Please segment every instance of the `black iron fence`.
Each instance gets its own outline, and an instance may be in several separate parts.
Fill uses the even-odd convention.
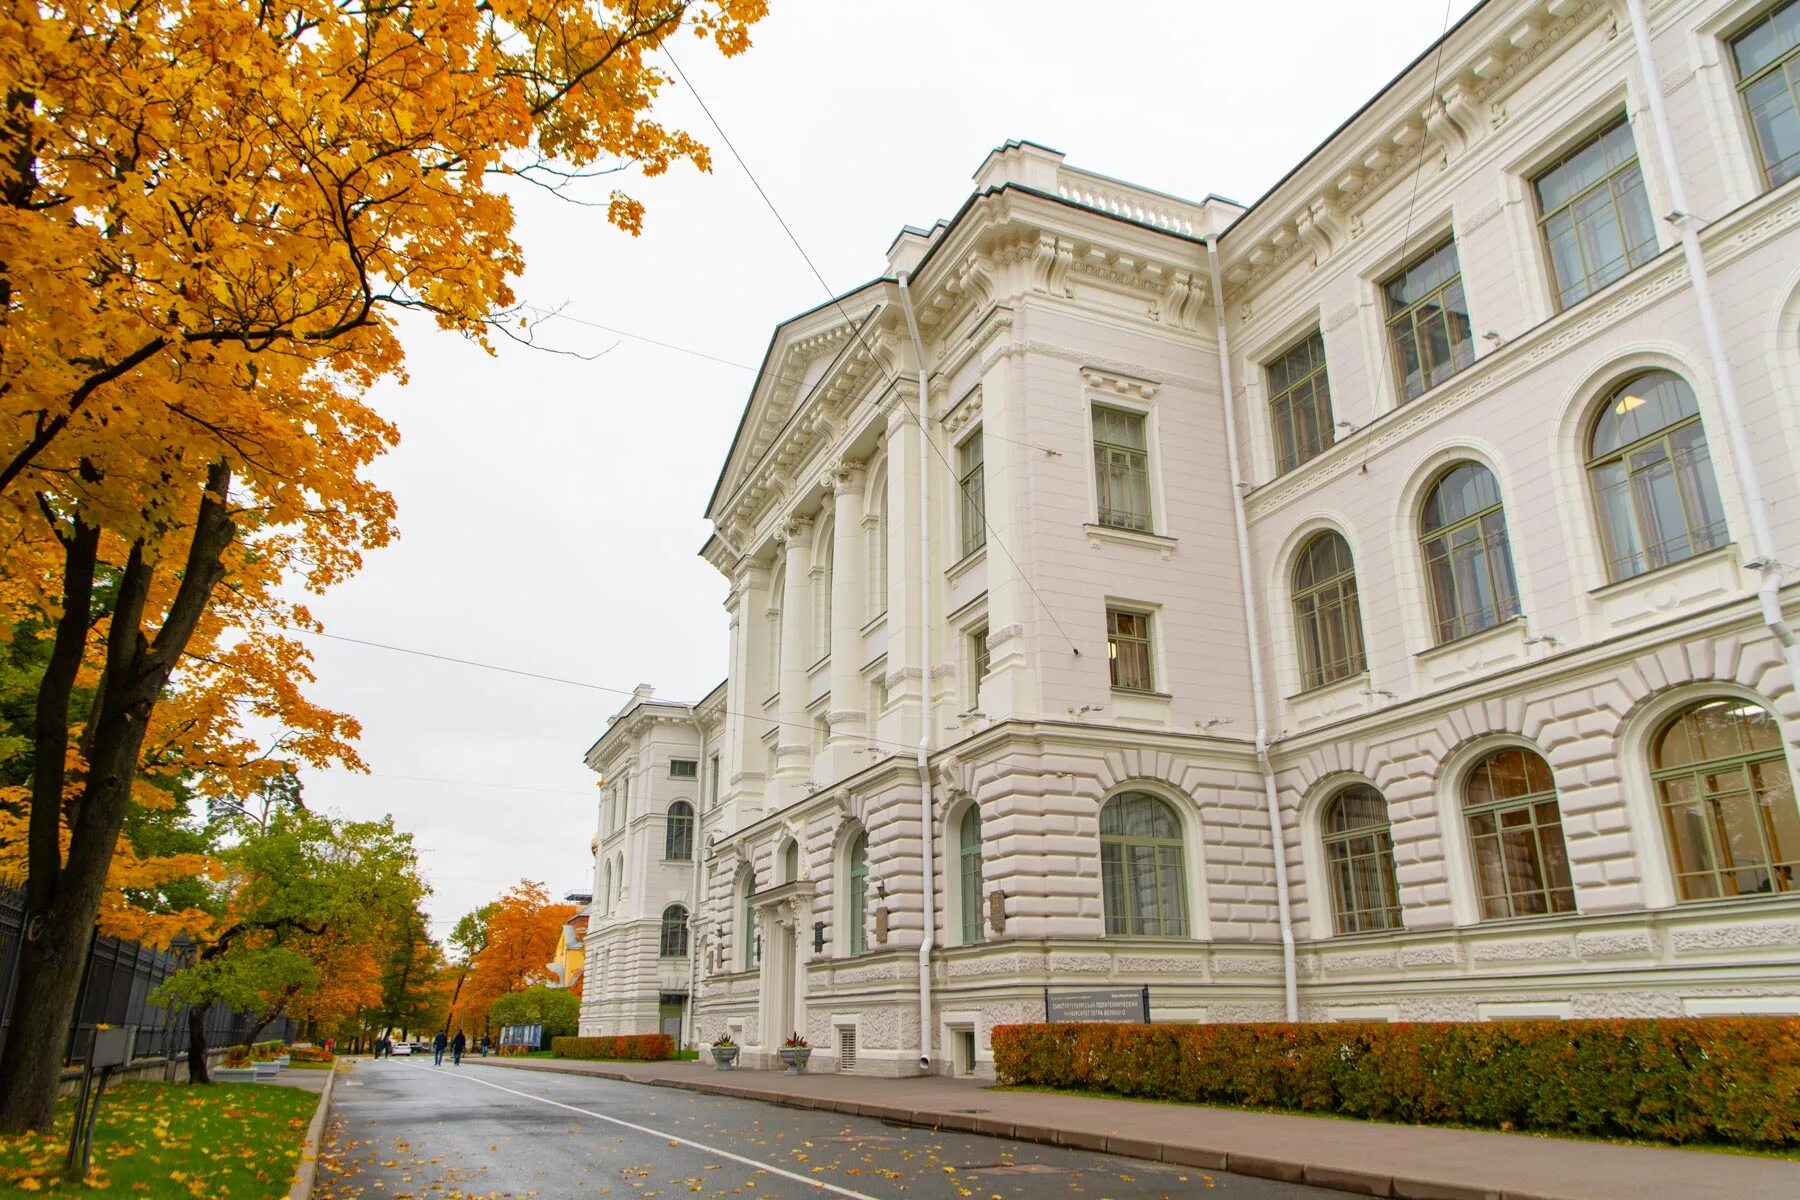
[[[133,1058],[170,1057],[186,1054],[189,1040],[188,1010],[183,1007],[165,1008],[150,1002],[150,993],[188,961],[180,950],[162,950],[102,935],[92,938],[75,1015],[65,1041],[64,1063],[77,1063],[86,1059],[97,1026],[136,1028]],[[23,897],[17,892],[0,890],[0,1048],[11,1030],[24,909]],[[250,1017],[214,1006],[205,1020],[207,1046],[221,1047],[244,1041],[250,1032]],[[282,1019],[265,1028],[260,1038],[291,1040],[295,1031],[292,1022]]]

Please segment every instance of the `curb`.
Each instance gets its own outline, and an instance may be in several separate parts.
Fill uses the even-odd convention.
[[[323,1132],[338,1071],[335,1062],[307,1131],[300,1162],[287,1195],[288,1200],[310,1200],[315,1183],[318,1167],[318,1156],[322,1141]]]
[[[750,1085],[696,1079],[644,1078],[617,1071],[545,1064],[499,1062],[507,1068],[599,1078],[763,1102],[783,1107],[844,1113],[922,1129],[967,1132],[1025,1142],[1064,1147],[1312,1186],[1356,1195],[1408,1200],[1578,1200],[1570,1195],[1483,1187],[1479,1185],[1307,1163],[1304,1159],[1267,1156],[1008,1121],[969,1114],[914,1110],[899,1106],[764,1091]]]

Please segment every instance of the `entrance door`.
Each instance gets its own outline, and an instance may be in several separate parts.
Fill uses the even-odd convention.
[[[683,1021],[686,997],[678,993],[664,993],[659,998],[659,1031],[673,1037],[679,1047],[683,1036]]]

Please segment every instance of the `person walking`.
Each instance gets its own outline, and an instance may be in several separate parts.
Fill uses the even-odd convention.
[[[459,1066],[462,1057],[467,1044],[467,1039],[464,1032],[459,1028],[452,1042],[453,1065]]]
[[[448,1040],[446,1033],[440,1029],[434,1039],[434,1066],[441,1066]]]

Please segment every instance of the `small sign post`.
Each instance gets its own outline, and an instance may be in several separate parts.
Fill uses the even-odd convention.
[[[90,1051],[84,1063],[71,1128],[70,1141],[65,1161],[65,1174],[72,1179],[85,1179],[90,1165],[92,1141],[100,1101],[111,1074],[119,1067],[126,1065],[130,1052],[133,1030],[127,1027],[96,1029]],[[93,1084],[96,1068],[99,1072],[98,1085]]]
[[[1047,987],[1044,991],[1046,1022],[1150,1023],[1149,989],[1147,985],[1140,988],[1102,989],[1054,993]]]

